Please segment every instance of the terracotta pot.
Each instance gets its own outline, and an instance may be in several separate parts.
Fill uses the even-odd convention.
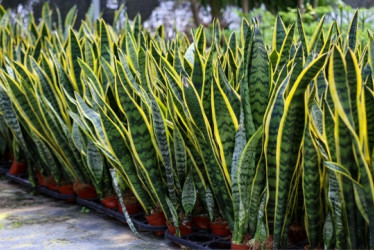
[[[63,185],[58,187],[58,191],[62,194],[67,195],[74,195],[75,193],[73,187],[73,185],[71,184],[65,184],[67,185]],[[75,201],[75,199],[66,199],[66,201],[71,202]]]
[[[210,221],[208,217],[200,216],[193,216],[192,219],[192,225],[197,228],[202,229],[204,229],[205,230],[210,228]]]
[[[25,174],[27,169],[27,163],[25,162],[19,162],[15,160],[12,163],[11,167],[9,171],[9,174],[16,175],[18,175]]]
[[[161,226],[166,225],[166,220],[165,216],[163,212],[158,212],[158,213],[147,216],[145,216],[146,219],[150,225],[155,226]]]
[[[78,196],[79,198],[84,199],[94,199],[98,197],[98,195],[94,187],[88,184],[79,183],[75,183],[73,186],[74,190]]]
[[[186,222],[188,223],[179,226],[180,236],[188,235],[192,233],[192,231],[191,222]],[[169,230],[170,234],[175,235],[176,235],[176,229],[174,225],[169,225],[169,224],[167,225]]]
[[[162,213],[164,212],[161,212],[147,216],[145,216],[146,220],[148,221],[149,225],[154,226],[162,226],[166,225],[166,219],[164,214]],[[154,235],[158,235],[159,236],[164,235],[164,231],[157,231],[159,232],[154,232]]]
[[[299,226],[291,225],[289,229],[288,238],[291,243],[296,243],[304,241],[307,237],[306,232],[304,228],[304,227]]]
[[[55,191],[59,191],[59,189],[55,181],[53,180],[52,180],[48,182],[47,185],[48,189]]]
[[[228,227],[228,224],[226,223],[213,223],[215,222],[211,223],[211,227],[212,233],[218,236],[222,236],[223,237],[231,235],[231,233]]]
[[[38,172],[37,174],[37,178],[38,180],[39,186],[46,187],[47,187],[47,185],[44,178],[41,173]]]
[[[236,244],[232,242],[231,243],[231,249],[242,250],[249,250],[249,246],[248,245],[240,244]]]
[[[137,214],[141,211],[141,207],[139,203],[135,203],[133,204],[125,204],[126,209],[129,215],[132,215]],[[121,206],[120,205],[119,201],[117,199],[118,204],[118,208],[119,212],[123,214],[124,213]]]
[[[114,196],[111,196],[107,197],[103,199],[101,199],[101,203],[107,208],[114,209],[114,210],[118,209],[118,207],[117,198]]]
[[[58,187],[58,190],[61,194],[70,195],[74,194],[73,186],[72,184],[68,184],[66,185],[62,185]]]

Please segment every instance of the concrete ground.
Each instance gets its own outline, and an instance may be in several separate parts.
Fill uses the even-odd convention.
[[[58,200],[42,195],[33,196],[24,188],[16,184],[3,179],[0,175],[0,249],[109,249],[178,249],[162,237],[155,237],[152,233],[140,232],[144,239],[138,239],[127,226],[103,214],[96,213],[95,211],[85,212],[82,206],[76,204]]]

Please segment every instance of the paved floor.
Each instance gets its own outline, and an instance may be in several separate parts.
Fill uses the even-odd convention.
[[[87,213],[82,212],[82,206],[76,204],[58,200],[42,195],[34,196],[28,193],[26,189],[18,185],[2,179],[0,182],[0,249],[93,249],[177,249],[172,244],[161,237],[155,237],[150,233],[142,232],[143,239],[138,239],[127,226],[105,215],[91,211]]]

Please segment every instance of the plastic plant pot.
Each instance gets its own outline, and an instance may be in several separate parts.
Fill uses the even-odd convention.
[[[147,216],[145,216],[149,224],[153,226],[161,226],[166,225],[166,220],[165,216],[163,212],[158,212],[158,213]]]
[[[139,203],[135,203],[133,204],[125,204],[126,209],[129,215],[133,215],[137,214],[141,211],[141,207]],[[119,212],[123,214],[123,211],[121,206],[118,201],[117,199],[118,204],[118,208]]]
[[[26,162],[19,162],[15,160],[12,163],[11,167],[9,171],[9,173],[13,175],[17,175],[26,174],[27,164]]]
[[[147,216],[145,216],[146,220],[148,221],[149,225],[154,226],[165,226],[166,224],[166,220],[165,216],[163,212],[158,212],[158,213]],[[154,234],[159,236],[164,234],[164,231],[156,231],[158,232],[154,232]]]
[[[146,219],[144,214],[140,213],[139,214],[131,216],[134,224],[140,231],[155,232],[161,231],[166,232],[164,231],[168,228],[167,227],[166,225],[156,226],[150,225]]]
[[[114,196],[110,196],[108,197],[107,197],[103,199],[101,199],[101,201],[102,205],[106,207],[107,208],[115,210],[118,209],[118,205],[117,198]]]
[[[74,194],[73,186],[72,184],[68,184],[66,185],[62,185],[58,187],[58,191],[62,194],[70,195]]]
[[[228,227],[228,224],[226,223],[213,223],[215,222],[211,223],[211,229],[213,234],[219,236],[223,237],[231,235],[231,233]]]
[[[44,179],[44,178],[41,173],[37,173],[37,178],[39,185],[40,186],[47,187],[47,185]]]
[[[191,222],[186,222],[188,223],[179,226],[180,236],[183,236],[191,234],[192,232]],[[168,229],[170,233],[170,234],[175,235],[176,235],[176,229],[174,225],[169,225],[168,223],[167,227],[168,225]]]
[[[68,184],[64,185],[58,186],[58,191],[63,195],[71,196],[75,196],[75,191],[74,193],[73,185],[71,184]],[[65,200],[70,202],[75,201],[75,199],[67,199]]]
[[[231,243],[231,249],[242,250],[249,250],[249,246],[248,245],[240,244],[236,244],[232,242]]]
[[[84,199],[95,199],[99,196],[98,195],[94,187],[90,185],[87,184],[77,183],[73,185],[74,191],[75,191],[79,198]]]
[[[193,216],[192,219],[192,225],[197,228],[200,229],[206,230],[210,228],[210,221],[208,217],[202,216]]]
[[[55,191],[59,191],[59,187],[58,189],[56,182],[53,180],[51,181],[47,184],[48,188],[49,189]]]

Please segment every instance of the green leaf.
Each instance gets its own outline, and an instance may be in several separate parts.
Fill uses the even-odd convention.
[[[275,94],[275,99],[269,105],[269,109],[264,125],[264,154],[266,163],[267,181],[267,200],[266,211],[267,221],[273,221],[274,216],[275,202],[276,180],[276,154],[277,136],[279,128],[280,123],[284,109],[284,103],[285,99],[284,95],[289,82],[290,76],[285,78],[285,79],[278,88],[277,92]]]
[[[187,215],[191,214],[196,202],[197,194],[193,179],[191,173],[189,173],[189,175],[187,177],[183,187],[182,198],[182,203],[184,210]]]
[[[257,130],[263,123],[263,119],[266,108],[268,102],[270,85],[270,78],[267,53],[265,48],[260,29],[256,26],[253,33],[254,33],[252,47],[253,45],[250,64],[248,84],[250,105],[254,125]]]
[[[278,16],[277,14],[275,25],[274,23],[273,40],[273,49],[274,49],[279,52],[280,51],[284,40],[286,36],[286,30],[282,19],[279,14]]]
[[[184,79],[183,92],[185,100],[193,121],[196,125],[198,129],[194,133],[197,138],[204,160],[205,169],[213,191],[214,197],[217,199],[219,207],[222,213],[228,221],[229,225],[232,224],[232,209],[230,193],[230,189],[227,182],[229,178],[218,162],[216,156],[216,150],[211,142],[212,138],[210,127],[205,116],[201,102],[197,92],[193,85]]]
[[[173,166],[170,149],[170,144],[167,136],[168,130],[167,132],[167,127],[165,123],[165,119],[162,114],[159,107],[158,103],[153,95],[151,95],[151,99],[152,105],[151,107],[152,111],[152,117],[153,125],[155,133],[156,140],[162,156],[164,165],[169,195],[170,198],[174,206],[177,204],[177,200],[176,193],[174,189],[174,181],[172,172],[173,170]]]
[[[231,164],[235,143],[235,134],[237,130],[238,126],[235,114],[229,102],[227,97],[224,93],[218,82],[215,80],[215,84],[212,86],[213,90],[211,99],[214,106],[212,110],[213,112],[213,119],[215,138],[219,147],[223,170],[227,172],[226,175],[228,176],[231,171]]]
[[[137,237],[142,238],[141,236],[138,232],[134,224],[133,223],[131,218],[130,215],[129,215],[123,200],[122,195],[121,189],[118,182],[115,169],[111,169],[109,170],[112,178],[112,182],[114,189],[116,193],[121,207],[126,219],[126,221],[132,231]]]
[[[104,167],[104,163],[102,157],[102,156],[99,151],[91,140],[90,139],[87,143],[87,164],[93,176],[96,181],[96,183],[100,183],[103,175]]]
[[[325,18],[325,16],[323,16],[318,24],[318,25],[315,30],[311,39],[308,49],[308,55],[315,49],[317,45],[320,38],[320,36],[323,30],[323,26]]]
[[[179,225],[179,221],[178,214],[175,207],[174,206],[170,200],[166,196],[166,202],[169,208],[170,212],[171,213],[174,226],[175,226],[177,236],[178,235],[180,235]]]
[[[349,26],[348,35],[347,42],[348,40],[348,48],[349,48],[353,51],[355,51],[356,46],[358,38],[358,9],[357,9],[354,14]]]
[[[304,69],[296,81],[285,102],[284,111],[280,124],[277,138],[276,161],[277,172],[276,185],[276,196],[274,226],[274,243],[276,247],[285,244],[280,242],[283,237],[284,230],[289,226],[284,223],[288,223],[285,217],[286,209],[289,197],[289,190],[292,176],[296,168],[297,158],[305,123],[304,110],[304,93],[310,81],[314,79],[325,64],[326,54],[324,54],[313,61]]]
[[[304,53],[305,56],[308,56],[309,53],[308,48],[306,37],[305,33],[301,16],[300,11],[301,10],[298,10],[297,15],[297,24],[299,36],[299,38],[301,41],[302,46]]]
[[[251,188],[253,180],[255,175],[256,169],[256,165],[255,158],[258,144],[262,136],[263,130],[263,126],[261,126],[249,140],[243,151],[241,156],[239,162],[236,175],[238,175],[236,179],[238,183],[239,199],[238,222],[237,227],[233,229],[237,237],[236,241],[241,241],[242,235],[245,233],[244,228],[247,227],[249,216],[248,218],[250,206],[247,205],[250,203],[251,193]]]
[[[305,211],[306,217],[305,217],[307,233],[311,248],[317,247],[320,242],[321,222],[322,208],[320,188],[321,184],[321,174],[319,166],[318,152],[313,142],[310,127],[310,122],[308,118],[304,132],[303,155],[303,174],[302,178],[303,182],[303,190],[305,207]]]

